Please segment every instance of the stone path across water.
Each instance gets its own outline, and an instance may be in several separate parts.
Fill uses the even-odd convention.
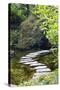
[[[40,63],[33,58],[36,58],[38,55],[45,55],[51,52],[52,50],[43,50],[43,51],[38,51],[39,52],[29,53],[29,54],[27,54],[26,56],[20,58],[20,62],[19,63],[25,64],[25,65],[29,65],[31,68],[33,68],[33,70],[35,70],[36,71],[33,76],[32,79],[35,79],[38,78],[38,76],[46,74],[45,75],[51,72],[51,71],[45,64],[42,63]],[[53,49],[54,50],[54,49]]]

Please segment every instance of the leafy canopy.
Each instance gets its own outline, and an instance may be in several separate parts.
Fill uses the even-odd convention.
[[[45,29],[47,32],[47,36],[50,38],[51,42],[54,42],[52,43],[57,44],[58,39],[57,41],[58,37],[58,31],[57,33],[58,29],[58,8],[55,6],[46,6],[40,5],[36,5],[32,12],[33,14],[34,15],[39,19],[44,21],[40,23],[40,27],[41,29]],[[34,11],[34,12],[33,13],[33,11]]]

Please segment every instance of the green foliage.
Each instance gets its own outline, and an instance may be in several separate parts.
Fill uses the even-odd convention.
[[[49,37],[49,38],[53,44],[57,44],[58,40],[58,10],[57,6],[45,6],[41,5],[40,7],[40,5],[36,5],[34,9],[32,10],[35,12],[32,12],[38,19],[43,20],[45,21],[41,22],[40,23],[40,28],[46,30],[47,32],[47,37]]]
[[[18,52],[17,50],[16,54],[17,53],[15,57],[11,59],[10,63],[11,67],[10,71],[11,69],[10,73],[11,71],[11,84],[13,84],[23,86],[39,85],[52,84],[57,84],[58,82],[58,70],[54,70],[57,68],[58,68],[58,63],[57,56],[58,58],[57,53],[57,51],[54,51],[51,55],[47,55],[39,58],[39,61],[46,64],[50,69],[51,67],[52,72],[48,73],[50,74],[44,75],[43,75],[39,77],[35,80],[33,80],[31,79],[34,73],[34,71],[30,69],[30,67],[26,65],[21,64],[19,63],[20,57],[21,57],[28,53],[29,52]]]
[[[19,36],[19,31],[17,30],[10,30],[10,46],[15,45],[13,44],[17,45],[18,44]]]
[[[11,70],[11,75],[10,80],[11,78],[11,84],[19,85],[20,83],[24,83],[26,81],[30,80],[33,74],[32,75],[33,71],[29,70],[29,68],[27,68],[22,65],[21,64],[20,68],[17,69],[17,68],[14,69],[13,67]]]
[[[19,43],[18,47],[25,48],[29,48],[29,44],[31,46],[35,44],[36,43],[40,44],[39,43],[41,35],[40,31],[42,30],[46,30],[46,35],[49,39],[50,41],[53,45],[57,45],[58,43],[58,8],[54,6],[43,6],[37,5],[33,7],[31,11],[32,12],[30,16],[23,22],[21,23],[20,30],[20,37],[19,41],[18,45]]]
[[[20,86],[29,86],[40,85],[44,85],[51,84],[49,85],[54,84],[58,84],[58,70],[56,70],[46,75],[41,76],[34,80],[26,81],[24,83],[20,83]]]
[[[25,49],[25,48],[29,49],[29,48],[37,43],[39,46],[40,37],[42,36],[41,31],[42,30],[46,30],[46,35],[51,42],[52,44],[57,45],[58,43],[58,10],[57,6],[53,6],[37,5],[17,4],[13,3],[15,4],[11,4],[10,22],[10,45],[13,46],[11,45],[16,45],[16,47]],[[58,70],[55,70],[57,67],[58,69],[58,62],[57,58],[58,60],[57,50],[53,52],[51,52],[53,53],[42,57],[40,56],[38,59],[38,61],[44,63],[50,68],[51,68],[52,72],[51,73],[47,75],[41,76],[37,79],[35,80],[30,80],[32,77],[34,72],[30,70],[31,69],[27,66],[25,66],[21,64],[19,64],[20,57],[25,55],[25,51],[23,55],[21,51],[21,54],[19,54],[18,51],[15,57],[11,59],[11,83],[14,84],[22,86],[40,85],[51,84],[57,84],[58,82]],[[54,69],[55,71],[53,71]]]
[[[46,35],[49,39],[50,41],[53,45],[57,45],[58,43],[58,10],[57,6],[51,6],[39,5],[35,5],[21,4],[11,4],[11,13],[10,17],[11,21],[10,19],[11,23],[11,28],[15,29],[14,30],[18,28],[19,28],[20,37],[18,39],[18,43],[17,47],[22,48],[30,48],[28,47],[32,46],[37,43],[39,44],[40,39],[41,35],[40,31],[42,30],[46,30]],[[19,37],[14,34],[15,35],[14,38],[16,38]],[[14,39],[13,38],[10,40],[13,40],[13,42],[15,42]]]
[[[24,83],[26,81],[30,80],[33,75],[34,71],[30,69],[30,67],[26,65],[21,64],[19,63],[20,59],[20,57],[21,57],[29,52],[24,52],[20,51],[22,52],[17,51],[15,57],[10,59],[10,73],[11,75],[10,76],[11,84],[19,85],[20,83]]]
[[[27,9],[29,6],[29,4],[27,8],[27,5],[21,4],[14,4],[16,3],[9,5],[11,6],[11,10],[10,15],[11,13],[10,18],[10,22],[11,24],[10,28],[15,29],[17,29],[21,23],[21,22],[25,20],[27,16],[28,13],[29,15],[29,10]]]
[[[25,48],[29,49],[31,45],[32,46],[36,44],[39,45],[40,37],[42,36],[41,31],[40,27],[39,29],[39,23],[38,25],[39,20],[38,20],[32,15],[30,15],[25,21],[21,23],[20,28],[20,36],[19,41],[17,47],[25,49],[23,48]],[[37,48],[38,48],[38,47],[37,46]]]
[[[25,21],[21,23],[20,28],[20,36],[19,40],[18,47],[25,48],[29,48],[30,45],[34,43],[35,43],[34,35],[35,36],[34,34],[38,34],[39,33],[34,33],[34,31],[33,30],[36,24],[35,22],[37,21],[35,20],[34,16],[29,16],[31,17],[28,17]]]
[[[42,63],[44,63],[52,70],[56,69],[57,67],[58,69],[58,51],[57,48],[54,52],[53,50],[52,53],[47,55],[42,56],[44,57],[40,56],[39,55],[38,61]]]
[[[54,71],[49,74],[45,76],[41,76],[43,77],[39,78],[39,80],[43,86],[44,83],[44,85],[47,84],[58,84],[58,70],[56,70]]]

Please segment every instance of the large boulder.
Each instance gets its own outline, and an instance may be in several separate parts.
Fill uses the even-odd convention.
[[[38,45],[40,40],[41,34],[40,30],[41,31],[39,23],[39,19],[38,21],[34,16],[30,16],[26,19],[28,20],[25,20],[25,21],[21,23],[20,28],[20,36],[17,47],[21,48],[26,49],[34,48],[35,46],[35,48],[39,46]]]

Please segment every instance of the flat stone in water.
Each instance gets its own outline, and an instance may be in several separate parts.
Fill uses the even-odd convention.
[[[43,50],[41,51],[36,52],[39,54],[48,53],[49,53],[49,50]]]
[[[31,63],[29,62],[25,62],[22,64],[26,64],[29,65]]]
[[[35,56],[37,55],[26,55],[26,57],[33,58],[37,57]]]
[[[18,63],[28,63],[28,61],[21,61]]]
[[[34,60],[28,60],[24,59],[26,60],[20,60],[20,62],[34,62]]]
[[[34,64],[29,65],[33,67],[38,66],[43,66],[45,64],[38,63],[34,63],[36,64],[32,63]]]
[[[21,57],[21,59],[30,59],[30,57],[24,56],[26,57]]]
[[[30,55],[37,55],[39,53],[37,52],[33,52],[35,53],[30,53]]]
[[[37,64],[39,62],[35,61],[30,61],[32,62],[24,62],[24,64]]]
[[[39,64],[37,63],[39,62],[35,61],[30,64]]]
[[[48,67],[46,66],[36,66],[38,67],[34,67],[34,69],[43,69]]]
[[[37,69],[36,72],[39,73],[46,72],[48,72],[52,71],[48,68],[43,68],[45,69]]]
[[[33,59],[31,58],[23,58],[25,59],[21,58],[20,60],[28,60],[26,61],[31,60]]]
[[[40,53],[36,52],[34,53],[30,53],[27,55],[25,56],[29,57],[34,58]]]
[[[25,56],[35,56],[40,54],[44,54],[49,53],[49,50],[42,50],[44,51],[33,52],[35,53],[30,53],[27,55]]]

